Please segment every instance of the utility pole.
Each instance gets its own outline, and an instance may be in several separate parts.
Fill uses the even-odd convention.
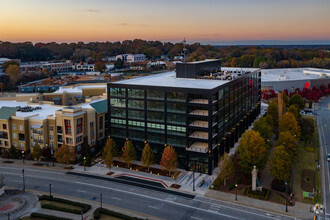
[[[100,205],[102,211],[102,194],[100,194]]]
[[[195,162],[193,162],[193,191],[195,191]]]
[[[52,197],[51,192],[51,188],[52,184],[49,184],[49,193],[50,199]]]
[[[23,187],[23,192],[25,192],[25,182],[24,173],[24,169],[22,169],[22,173]]]

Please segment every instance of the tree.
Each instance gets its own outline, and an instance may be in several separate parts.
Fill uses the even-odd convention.
[[[294,105],[300,110],[304,109],[304,101],[299,94],[295,94],[291,96],[289,104],[292,105]]]
[[[283,131],[285,132],[280,132],[279,137],[276,143],[278,147],[280,145],[284,146],[284,147],[292,159],[295,154],[297,148],[296,144],[297,140],[289,131]]]
[[[164,168],[169,172],[169,176],[171,171],[177,168],[177,156],[175,151],[173,147],[169,145],[170,146],[165,147],[164,151],[163,152],[161,160],[160,165]]]
[[[233,177],[234,173],[234,168],[232,160],[226,152],[221,158],[221,159],[218,166],[220,170],[220,172],[219,176],[224,182],[224,186],[226,186],[226,180],[232,177]]]
[[[290,156],[285,149],[285,147],[281,145],[276,147],[271,157],[270,162],[270,172],[272,176],[276,179],[281,180],[285,180],[290,177],[291,160]]]
[[[273,135],[273,130],[271,126],[267,121],[266,117],[262,117],[254,123],[254,125],[253,130],[258,131],[262,137],[266,140],[269,140]]]
[[[106,66],[104,62],[97,62],[94,64],[94,68],[96,72],[97,71],[102,73],[106,71]]]
[[[114,68],[117,69],[122,69],[124,64],[124,61],[122,59],[118,58],[114,63]]]
[[[147,58],[150,59],[154,59],[158,58],[162,55],[162,51],[156,47],[152,47],[145,49],[143,52],[144,56],[145,54]]]
[[[314,134],[315,130],[314,124],[314,120],[312,118],[308,118],[302,117],[299,120],[299,125],[301,129],[301,138],[305,141],[306,141],[312,138]]]
[[[17,148],[14,146],[12,144],[9,150],[9,153],[12,158],[17,159],[19,156],[19,152]]]
[[[50,147],[45,147],[43,148],[42,149],[42,157],[47,160],[51,159],[51,151]]]
[[[19,63],[15,61],[7,61],[3,63],[1,67],[1,70],[2,68],[3,72],[6,72],[7,68],[11,65],[14,65],[19,66]]]
[[[299,139],[300,135],[300,128],[297,121],[295,117],[292,113],[288,112],[289,113],[284,114],[281,119],[279,124],[279,128],[280,132],[288,131],[294,136],[298,139]]]
[[[144,148],[142,154],[141,160],[143,165],[148,168],[148,173],[149,171],[150,166],[154,163],[154,154],[151,148],[150,147],[149,143],[146,143]]]
[[[103,150],[102,156],[105,160],[107,154],[109,153],[107,152],[112,152],[110,153],[114,156],[112,157],[116,157],[118,154],[116,143],[109,135],[105,144],[105,146]]]
[[[277,130],[276,129],[278,125],[278,101],[279,100],[275,99],[270,102],[268,107],[267,114],[268,115],[272,118],[273,124],[273,130]]]
[[[107,167],[111,169],[111,168],[113,165],[114,155],[110,152],[112,151],[108,151],[105,157],[105,163],[107,166]]]
[[[136,154],[135,149],[132,143],[132,141],[128,140],[125,143],[123,149],[122,147],[122,152],[121,159],[127,164],[128,168],[135,159],[136,161]]]
[[[268,153],[266,148],[264,139],[260,136],[259,132],[258,132],[251,130],[247,130],[242,136],[242,137],[239,142],[238,152],[239,164],[242,169],[244,173],[248,174],[252,171],[254,164],[259,169],[263,169],[265,165]]]
[[[63,145],[55,150],[54,156],[57,161],[57,162],[69,165],[71,162],[75,161],[76,157],[76,154],[73,147],[69,146],[65,144],[63,144]]]
[[[5,73],[8,75],[9,75],[11,81],[14,86],[20,79],[21,77],[21,74],[19,66],[15,65],[9,65],[8,68],[7,68]]]
[[[299,110],[296,106],[297,105],[292,105],[288,108],[288,112],[292,113],[295,117],[297,119],[299,119],[301,116]]]
[[[39,161],[40,158],[42,154],[42,150],[39,144],[37,143],[35,143],[32,149],[32,156],[34,159],[35,160]]]

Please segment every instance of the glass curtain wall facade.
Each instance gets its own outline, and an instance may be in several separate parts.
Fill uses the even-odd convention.
[[[212,89],[178,88],[173,87],[149,86],[114,83],[108,83],[108,125],[111,137],[115,139],[118,146],[122,147],[127,138],[132,140],[138,154],[138,159],[141,156],[145,141],[148,141],[156,156],[157,163],[159,163],[165,145],[172,145],[175,149],[178,157],[179,167],[210,174],[217,165],[220,156],[229,150],[257,116],[260,112],[260,91],[261,87],[260,70],[248,74]]]

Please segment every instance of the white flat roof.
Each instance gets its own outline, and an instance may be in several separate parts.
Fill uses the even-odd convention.
[[[26,112],[16,111],[16,116],[21,117],[28,117],[35,116],[32,118],[39,119],[44,119],[48,116],[55,116],[55,112],[63,108],[59,107],[43,104],[28,104],[28,102],[7,101],[1,100],[0,102],[0,108],[4,107],[2,106],[11,107],[21,106],[23,107],[27,106],[36,107],[41,107],[41,109],[32,111],[30,112]]]
[[[229,80],[220,80],[198,79],[194,79],[176,78],[176,73],[173,71],[169,72],[142,77],[140,77],[111,83],[114,84],[137,85],[142,86],[152,86],[167,87],[184,88],[207,89],[212,89],[224,84],[230,82]]]
[[[106,90],[107,86],[107,85],[83,85],[79,86],[75,86],[65,87],[61,87],[53,93],[64,93],[62,92],[71,93],[82,93],[82,89],[87,88],[105,88]]]
[[[330,70],[313,68],[285,68],[281,69],[262,69],[261,72],[261,80],[262,82],[283,81],[306,80],[320,79],[321,74],[324,74],[328,76],[329,79],[330,75]]]

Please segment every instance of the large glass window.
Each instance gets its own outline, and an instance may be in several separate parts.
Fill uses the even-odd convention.
[[[147,101],[147,109],[150,110],[155,110],[164,111],[164,104],[163,102],[151,101]]]
[[[185,93],[177,92],[168,92],[167,95],[167,100],[172,101],[185,102],[186,98],[186,94]]]
[[[111,108],[111,116],[116,117],[120,117],[125,118],[126,116],[126,109],[120,108]]]
[[[152,143],[162,144],[163,145],[165,140],[164,139],[164,135],[154,134],[148,134],[148,136],[147,140]]]
[[[184,127],[179,126],[175,126],[167,125],[167,133],[169,134],[181,136],[185,136],[186,130],[186,128]]]
[[[110,96],[121,97],[125,97],[125,88],[110,88]]]
[[[111,108],[112,107],[121,107],[125,108],[126,106],[126,99],[111,98],[110,101]]]
[[[152,123],[147,123],[147,130],[151,132],[164,133],[165,133],[165,126],[164,124]]]
[[[128,108],[144,109],[144,101],[140,100],[128,100]]]
[[[182,115],[176,114],[167,114],[167,123],[173,124],[177,124],[184,125],[186,124],[186,117]]]
[[[147,93],[147,99],[162,100],[164,100],[164,92],[158,91],[148,90]]]
[[[185,113],[186,109],[186,108],[185,104],[173,103],[167,103],[167,110],[168,112],[181,113]]]
[[[145,124],[144,122],[134,121],[128,121],[128,123],[129,129],[140,130],[142,130],[142,132],[145,128]]]
[[[139,131],[129,131],[128,138],[131,140],[144,141],[144,133]]]
[[[145,119],[144,115],[144,111],[132,110],[128,110],[128,118],[132,119],[136,119],[143,120]]]
[[[184,138],[176,137],[168,137],[167,140],[167,144],[170,145],[171,145],[175,147],[185,147],[185,140]]]
[[[158,112],[147,112],[147,120],[149,121],[164,122],[164,113]]]
[[[128,97],[133,98],[144,98],[144,90],[130,89],[128,89]]]

